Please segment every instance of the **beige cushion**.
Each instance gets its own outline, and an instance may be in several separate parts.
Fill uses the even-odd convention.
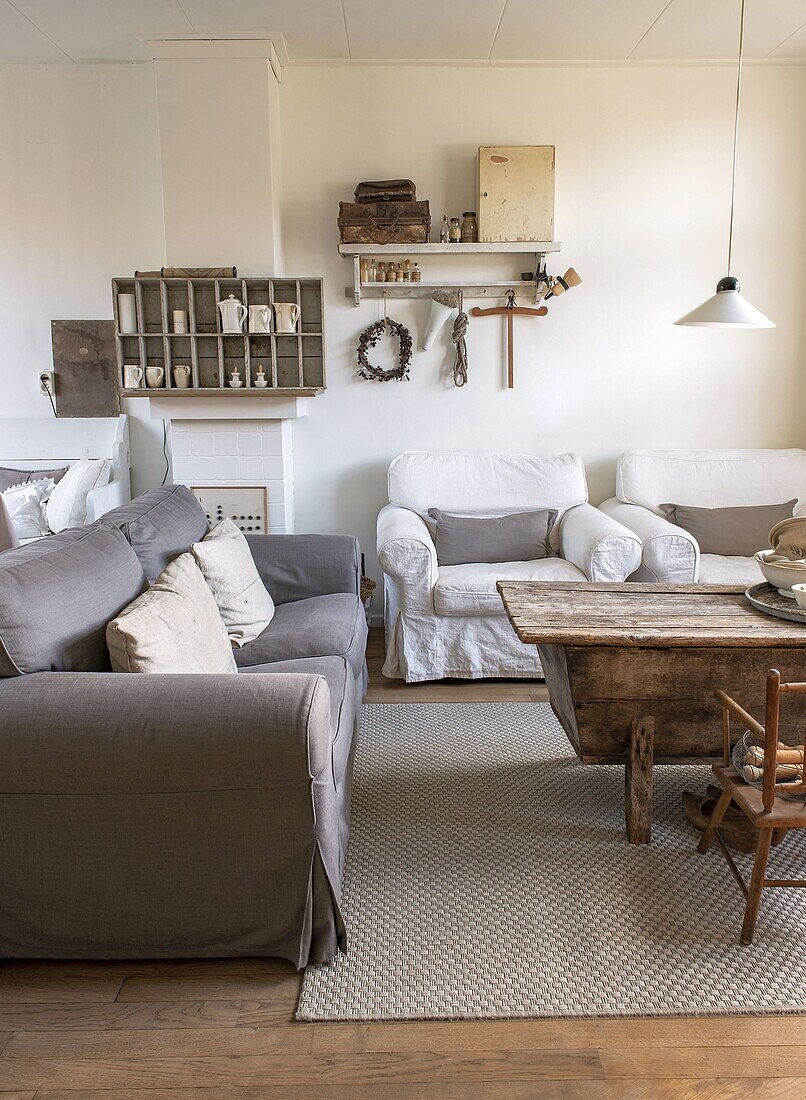
[[[191,551],[214,597],[231,642],[240,647],[254,640],[262,634],[273,618],[275,610],[274,604],[259,575],[249,546],[243,534],[232,520],[224,519],[200,542],[192,544]]]
[[[237,669],[228,636],[215,600],[191,553],[185,553],[169,564],[150,588],[116,616],[107,626],[106,637],[113,671],[145,673],[236,673]]]

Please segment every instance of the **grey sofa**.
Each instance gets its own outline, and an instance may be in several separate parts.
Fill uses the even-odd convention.
[[[106,515],[99,522],[0,554],[0,956],[83,958],[282,956],[301,966],[333,958],[346,942],[339,902],[348,839],[352,765],[360,703],[366,681],[366,622],[359,596],[360,556],[356,540],[345,536],[248,536],[258,568],[278,608],[264,635],[235,652],[240,674],[141,676],[111,673],[105,643],[105,624],[175,557],[204,535],[208,521],[188,489],[168,485]]]

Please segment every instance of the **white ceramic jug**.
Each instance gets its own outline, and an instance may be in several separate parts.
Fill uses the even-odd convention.
[[[300,307],[295,303],[283,303],[273,302],[272,305],[274,309],[276,322],[274,330],[278,333],[295,333],[297,330],[296,326],[300,316]]]
[[[271,328],[271,311],[269,305],[251,305],[249,308],[249,331],[254,334],[269,333]]]
[[[227,298],[217,303],[218,308],[221,316],[222,332],[230,334],[241,334],[243,323],[248,313],[247,308],[231,293]]]

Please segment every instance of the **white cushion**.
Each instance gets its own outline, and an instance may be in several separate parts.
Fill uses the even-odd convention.
[[[440,567],[434,593],[434,604],[437,615],[454,616],[485,615],[504,615],[505,611],[501,597],[496,588],[497,580],[550,581],[587,581],[585,574],[573,564],[559,557],[550,557],[536,560],[501,563],[482,563]]]
[[[259,575],[249,546],[243,534],[231,519],[227,518],[216,525],[201,542],[192,544],[191,551],[216,601],[218,609],[231,641],[239,647],[257,638],[266,628],[274,617],[275,606]]]
[[[724,584],[749,585],[763,582],[765,578],[753,557],[731,556],[725,556],[710,554],[702,554],[700,558],[699,575],[699,582],[709,584]]]
[[[63,477],[56,485],[47,502],[46,513],[49,528],[53,533],[84,524],[87,513],[87,495],[95,488],[108,483],[111,473],[111,462],[107,459],[89,460],[83,457],[79,462],[70,467]]]
[[[660,514],[660,504],[673,503],[709,508],[774,504],[798,498],[796,512],[806,507],[806,450],[790,449],[786,450],[726,450],[630,451],[621,456],[618,463],[616,493],[621,501],[642,506]]]
[[[55,484],[51,477],[10,487],[2,493],[6,512],[18,539],[34,539],[49,534],[48,526],[45,515],[45,503]]]
[[[569,454],[547,457],[519,454],[432,452],[406,452],[393,459],[388,470],[388,498],[391,503],[410,509],[425,517],[430,507],[462,514],[500,513],[553,507],[561,515],[569,508],[587,501],[588,494],[583,463],[577,455]]]
[[[107,625],[106,638],[113,670],[117,672],[152,673],[237,673],[237,668],[229,639],[215,600],[192,554],[186,552],[169,564],[150,588],[120,613]]]

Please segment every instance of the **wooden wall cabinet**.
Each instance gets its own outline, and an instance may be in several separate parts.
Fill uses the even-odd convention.
[[[183,397],[212,395],[317,396],[326,388],[323,282],[318,278],[255,277],[224,279],[194,278],[113,278],[112,287],[117,362],[123,396],[166,395],[170,393]],[[249,333],[247,318],[241,334],[222,334],[218,301],[233,295],[246,305],[296,302],[301,310],[296,333]],[[118,305],[119,293],[135,293],[137,333],[121,333]],[[141,366],[144,372],[142,389],[125,389],[123,369],[126,364]],[[176,388],[172,368],[182,363],[191,367],[191,383],[189,388]],[[152,389],[145,385],[145,370],[149,367],[164,368],[163,386]],[[188,333],[173,332],[172,311],[181,309],[188,314]],[[232,370],[237,369],[244,384],[240,389],[229,388],[228,381]],[[262,366],[269,386],[262,388],[255,387],[255,375]],[[276,325],[272,310],[272,331]]]
[[[555,146],[501,146],[497,147],[480,147],[478,153],[478,221],[480,242],[507,242],[552,241],[554,232]]]

